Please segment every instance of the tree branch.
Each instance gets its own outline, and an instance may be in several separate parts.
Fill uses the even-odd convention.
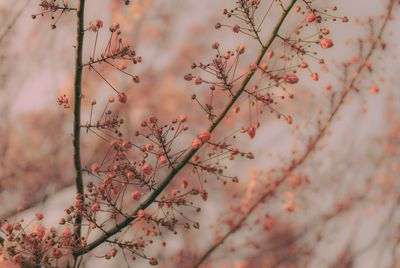
[[[181,161],[166,177],[152,194],[128,217],[123,220],[104,234],[86,246],[80,249],[74,250],[73,254],[76,256],[82,255],[92,250],[104,242],[110,237],[119,232],[133,221],[137,217],[137,213],[141,210],[143,210],[150,206],[173,179],[198,151],[201,147],[190,150]],[[237,100],[245,90],[247,85],[256,72],[250,72],[246,78],[243,81],[239,89],[235,94],[222,112],[218,117],[211,125],[208,129],[211,134],[225,117]],[[290,4],[287,9],[283,12],[265,45],[257,58],[256,63],[258,65],[260,64],[265,54],[273,42],[275,40],[280,29],[291,9],[298,0],[291,0]]]
[[[76,50],[75,69],[74,92],[74,112],[73,135],[73,140],[74,154],[73,158],[76,175],[75,184],[76,184],[77,198],[83,198],[84,189],[81,164],[80,151],[80,138],[81,104],[81,96],[82,72],[83,68],[82,63],[82,58],[84,35],[84,12],[85,0],[80,0],[78,4],[77,13],[77,31]],[[75,221],[75,231],[74,235],[76,240],[80,239],[81,232],[82,216],[77,213]]]
[[[358,81],[359,75],[358,76],[352,78],[349,85],[343,90],[338,103],[334,106],[325,122],[318,131],[315,137],[311,140],[303,154],[298,158],[292,161],[291,164],[283,169],[283,174],[275,180],[273,184],[269,185],[268,190],[262,195],[255,202],[235,225],[232,229],[231,229],[218,241],[202,255],[194,266],[196,268],[200,266],[219,246],[223,244],[226,239],[243,227],[243,224],[256,208],[265,201],[268,197],[273,195],[277,187],[285,181],[292,173],[299,166],[309,157],[318,143],[324,136],[328,128],[342,106],[347,96],[354,88],[355,83]],[[390,0],[390,2],[387,14],[376,38],[380,40],[389,20],[390,20],[395,1],[394,0]],[[357,73],[359,74],[366,68],[365,64],[371,57],[378,46],[378,42],[374,42],[364,59],[357,69]]]

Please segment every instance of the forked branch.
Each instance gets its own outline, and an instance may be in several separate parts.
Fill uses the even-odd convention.
[[[179,163],[174,167],[157,188],[144,202],[140,204],[138,208],[122,221],[95,240],[84,247],[76,250],[72,253],[76,256],[82,255],[92,250],[101,244],[107,241],[107,239],[119,232],[130,224],[134,220],[135,220],[139,211],[144,210],[156,201],[157,198],[169,184],[173,179],[189,162],[192,157],[200,150],[201,146],[200,147],[191,149]],[[297,0],[291,0],[289,5],[282,13],[265,45],[262,48],[256,60],[255,64],[258,66],[269,48],[277,37],[280,29]],[[233,96],[225,108],[208,129],[211,134],[226,116],[235,103],[245,90],[248,84],[256,72],[252,70],[243,81],[239,89]]]

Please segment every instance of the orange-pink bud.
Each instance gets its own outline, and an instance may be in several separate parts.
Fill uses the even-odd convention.
[[[127,97],[126,93],[123,92],[119,94],[118,97],[119,102],[124,103],[126,103],[127,99]]]
[[[136,191],[133,191],[131,194],[131,198],[136,201],[139,201],[141,197],[141,196],[140,192]]]
[[[93,163],[91,166],[91,172],[94,173],[98,173],[100,170],[100,165],[96,163]]]
[[[308,13],[306,17],[306,21],[310,23],[311,22],[315,21],[316,17],[314,13],[313,12],[309,12],[311,13]]]
[[[255,136],[256,132],[256,128],[254,127],[249,127],[247,130],[248,137],[249,136],[252,140]]]
[[[290,84],[296,84],[299,80],[298,76],[294,74],[287,74],[282,77],[284,82]]]
[[[143,165],[141,170],[142,174],[149,175],[151,175],[153,171],[153,168],[151,164],[147,164],[147,163]]]
[[[203,143],[207,142],[210,138],[211,135],[210,132],[209,132],[205,130],[201,131],[200,131],[197,136],[201,141]]]
[[[202,141],[200,139],[196,138],[192,141],[191,147],[194,149],[196,149],[200,148],[201,144],[202,146]]]
[[[332,45],[334,45],[332,40],[328,38],[322,38],[320,41],[320,46],[323,48],[330,48],[334,46]]]

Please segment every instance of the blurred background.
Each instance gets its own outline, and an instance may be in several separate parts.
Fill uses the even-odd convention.
[[[351,92],[325,135],[305,162],[293,172],[272,198],[259,206],[239,231],[234,234],[210,256],[208,265],[214,267],[400,267],[400,181],[400,64],[398,58],[400,37],[398,7],[383,36],[386,48],[377,52],[371,59],[374,72],[362,74],[357,85],[358,92]],[[0,0],[0,183],[0,218],[28,218],[38,211],[44,212],[46,225],[55,227],[74,197],[72,153],[72,108],[65,109],[57,104],[57,98],[65,94],[71,101],[74,69],[75,16],[67,14],[61,17],[55,30],[51,30],[48,16],[32,20],[31,15],[39,12],[39,0]],[[321,52],[327,67],[319,71],[320,81],[310,81],[308,72],[298,73],[302,81],[289,89],[296,97],[279,102],[279,110],[294,117],[291,126],[271,115],[260,116],[261,125],[253,141],[240,134],[236,143],[246,151],[252,151],[256,159],[228,163],[229,173],[239,176],[241,183],[224,185],[211,179],[208,185],[209,199],[201,203],[202,213],[194,215],[202,228],[163,237],[169,244],[164,248],[157,243],[150,249],[164,267],[187,267],[209,247],[215,239],[229,229],[228,221],[236,216],[230,207],[239,204],[246,206],[254,201],[265,183],[278,176],[283,168],[304,151],[311,137],[315,136],[320,123],[328,116],[333,100],[343,89],[343,68],[340,63],[360,54],[360,39],[369,35],[371,18],[377,30],[388,4],[382,0],[339,0],[335,1],[319,0],[313,4],[322,8],[337,5],[337,16],[348,16],[350,23],[328,23],[335,46],[327,52]],[[101,18],[106,28],[114,22],[119,22],[124,36],[143,58],[143,63],[133,67],[131,71],[141,77],[139,84],[103,67],[109,81],[129,94],[127,105],[114,104],[113,109],[119,112],[125,121],[123,132],[129,139],[144,118],[154,114],[165,120],[170,120],[181,114],[187,114],[194,134],[207,127],[208,123],[202,111],[190,98],[193,93],[201,95],[202,89],[184,81],[183,77],[193,61],[209,61],[212,57],[211,44],[217,40],[225,50],[233,50],[241,43],[247,44],[244,62],[251,63],[258,53],[256,45],[248,37],[234,34],[228,29],[214,30],[215,22],[223,21],[222,10],[234,7],[234,0],[133,0],[126,8],[120,0],[87,1],[86,23]],[[93,112],[98,116],[108,97],[115,93],[91,71],[84,71],[83,123],[88,120],[90,101],[95,98],[99,108]],[[82,157],[85,168],[102,157],[106,149],[101,140],[92,135],[83,133]],[[95,257],[103,254],[101,248],[86,259],[83,267],[128,267],[122,255],[108,261]],[[85,58],[89,57],[95,34],[88,33],[85,38]],[[239,129],[246,126],[244,121],[225,122],[226,128]],[[369,92],[371,84],[379,85],[378,94]],[[289,28],[298,23],[294,17],[287,22]],[[108,37],[99,35],[99,45]],[[270,31],[267,19],[264,36]],[[272,12],[271,21],[280,14]],[[146,267],[139,259],[135,265]],[[333,89],[325,90],[328,83]]]

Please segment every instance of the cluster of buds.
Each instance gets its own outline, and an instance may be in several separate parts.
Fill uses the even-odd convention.
[[[49,13],[51,16],[52,21],[51,25],[51,29],[55,29],[58,21],[61,17],[63,15],[71,11],[75,11],[78,9],[74,8],[70,8],[67,2],[63,1],[53,0],[41,0],[40,4],[38,5],[40,6],[42,10],[40,13],[34,14],[32,15],[32,19],[36,19],[37,16],[43,16]]]
[[[47,266],[52,266],[64,255],[67,250],[67,248],[71,246],[70,241],[65,241],[63,234],[59,234],[54,227],[47,229],[41,223],[44,217],[42,213],[36,213],[34,220],[27,224],[22,220],[12,223],[5,221],[0,224],[0,227],[6,235],[7,243],[3,245],[3,256],[8,256],[12,262],[22,267]]]
[[[91,22],[89,27],[85,30],[91,31],[96,33],[95,41],[93,48],[92,55],[87,63],[83,64],[83,66],[87,66],[90,70],[94,70],[98,76],[108,84],[118,95],[118,100],[122,103],[127,103],[127,94],[118,90],[108,80],[100,71],[96,66],[97,65],[104,64],[131,78],[134,83],[139,83],[140,79],[138,75],[133,75],[126,70],[128,67],[128,63],[138,64],[142,62],[142,57],[137,55],[135,50],[123,42],[122,33],[120,29],[120,25],[116,23],[109,27],[110,36],[104,49],[103,49],[98,56],[96,51],[97,47],[98,37],[100,30],[103,26],[103,22],[97,19]]]
[[[258,41],[261,46],[263,46],[262,41],[259,35],[263,21],[263,20],[257,22],[255,18],[259,18],[258,14],[256,14],[259,8],[261,1],[259,0],[237,0],[235,8],[230,10],[226,9],[223,10],[223,14],[228,18],[234,18],[245,24],[242,27],[239,23],[227,24],[216,23],[215,26],[216,29],[220,29],[222,27],[226,27],[231,29],[233,33],[241,33],[250,36]],[[268,10],[264,16],[264,17],[268,14]]]

